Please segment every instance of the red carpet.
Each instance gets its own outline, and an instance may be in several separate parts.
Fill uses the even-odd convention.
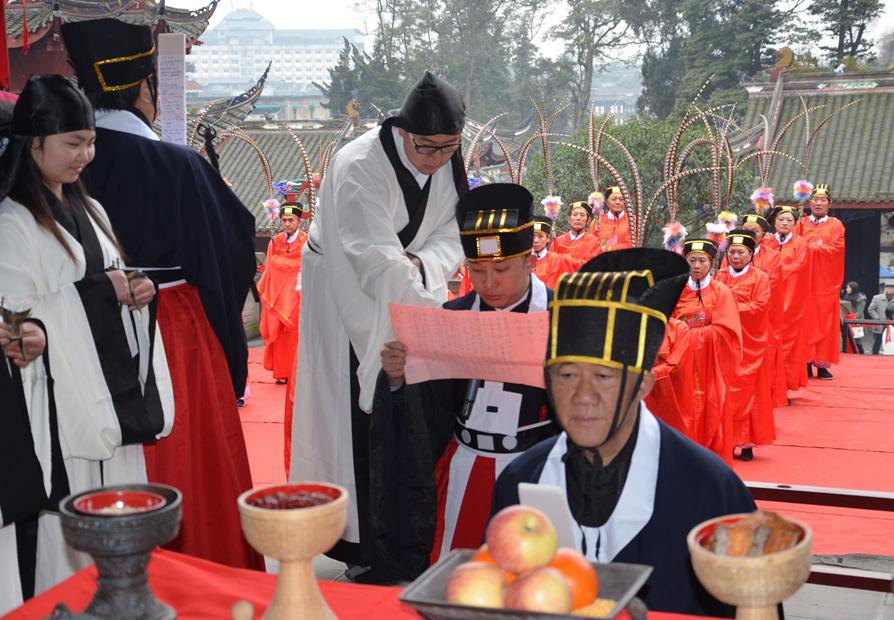
[[[894,492],[894,357],[842,354],[840,365],[832,368],[833,381],[811,379],[807,388],[789,393],[793,406],[775,409],[777,440],[775,445],[755,449],[755,460],[746,463],[735,461],[735,470],[744,480],[877,491]],[[767,507],[789,514],[810,524],[814,531],[814,554],[864,553],[894,555],[894,513],[767,503]]]
[[[833,369],[834,381],[811,380],[806,389],[790,393],[792,406],[776,410],[777,441],[775,445],[756,448],[755,460],[746,463],[735,461],[735,470],[744,480],[894,492],[894,357],[842,355],[841,364]],[[263,348],[252,348],[249,357],[249,381],[251,392],[241,413],[254,482],[258,485],[284,481],[282,417],[286,386],[274,384],[271,374],[261,364]],[[766,505],[804,521],[814,528],[814,554],[866,553],[894,555],[894,513],[779,504]]]

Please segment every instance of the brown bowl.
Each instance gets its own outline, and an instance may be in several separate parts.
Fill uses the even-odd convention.
[[[775,606],[795,593],[809,576],[812,557],[812,532],[808,526],[794,519],[785,518],[801,529],[800,541],[794,546],[785,550],[756,557],[745,557],[718,555],[706,548],[705,544],[712,534],[718,523],[733,523],[749,515],[738,514],[718,517],[703,522],[693,528],[688,535],[687,542],[694,570],[701,583],[716,598],[722,602],[742,608],[770,608],[773,615],[768,617],[776,617]]]

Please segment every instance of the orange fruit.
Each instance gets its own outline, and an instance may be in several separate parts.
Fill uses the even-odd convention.
[[[596,571],[592,564],[578,551],[568,548],[560,548],[549,566],[560,571],[570,586],[572,594],[572,610],[590,604],[597,598],[599,590],[599,583]]]
[[[500,568],[499,566],[492,557],[489,551],[487,544],[484,544],[478,549],[468,561],[469,562],[481,562]],[[512,583],[517,578],[517,574],[509,572],[504,570],[507,583]]]

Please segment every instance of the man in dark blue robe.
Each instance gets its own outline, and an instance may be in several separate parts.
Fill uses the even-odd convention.
[[[551,332],[547,353],[547,385],[556,417],[565,432],[532,448],[508,466],[495,484],[493,512],[519,502],[518,483],[523,482],[557,486],[564,490],[578,530],[574,533],[580,550],[592,561],[650,564],[654,569],[639,595],[651,610],[733,618],[734,610],[711,597],[698,582],[691,567],[686,538],[691,528],[703,521],[721,515],[754,511],[754,502],[742,482],[716,455],[693,443],[653,416],[641,402],[655,382],[650,370],[660,347],[667,321],[688,276],[688,266],[680,256],[666,251],[636,248],[603,254],[584,265],[579,272],[561,277],[551,306]]]

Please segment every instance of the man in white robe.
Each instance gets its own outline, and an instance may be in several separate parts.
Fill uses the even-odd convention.
[[[378,127],[345,146],[336,155],[322,185],[314,220],[302,256],[303,304],[299,327],[300,346],[296,381],[290,479],[327,481],[343,485],[350,494],[348,523],[342,540],[329,555],[352,565],[368,565],[368,552],[362,545],[368,525],[368,417],[381,364],[379,354],[385,342],[393,339],[388,308],[390,302],[438,307],[447,299],[447,281],[457,269],[463,257],[455,211],[459,195],[468,189],[460,149],[465,107],[457,90],[428,71],[409,93],[400,111]]]

